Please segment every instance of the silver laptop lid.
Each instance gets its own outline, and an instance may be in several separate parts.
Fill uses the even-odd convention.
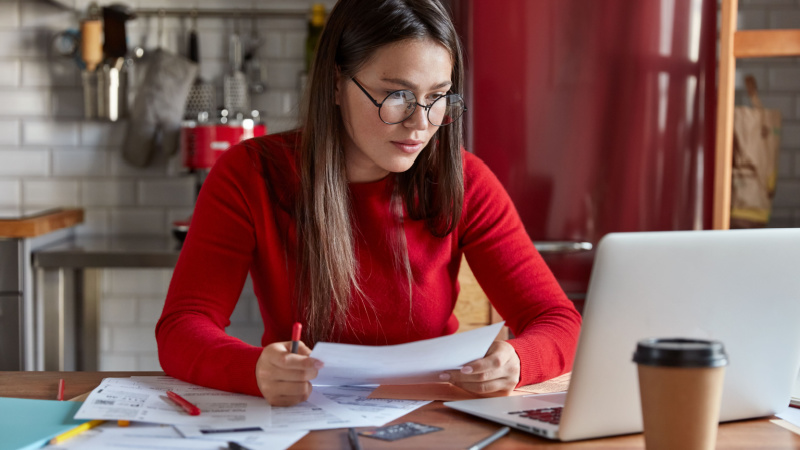
[[[726,371],[720,419],[724,421],[763,416],[779,411],[787,406],[800,359],[800,229],[764,229],[752,230],[613,233],[603,238],[598,246],[584,313],[584,320],[559,435],[560,440],[574,440],[642,431],[636,366],[631,360],[637,340],[649,337],[689,337],[721,340],[725,345],[730,361]]]

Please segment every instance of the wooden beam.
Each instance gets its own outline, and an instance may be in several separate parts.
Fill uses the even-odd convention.
[[[735,79],[734,35],[736,31],[736,20],[738,9],[738,0],[722,0],[720,32],[717,114],[715,154],[715,166],[714,193],[712,211],[712,229],[729,229],[730,224],[731,184],[733,141],[733,118]]]
[[[800,30],[748,30],[735,32],[734,37],[734,57],[739,58],[748,58],[771,57],[794,56],[800,55]]]

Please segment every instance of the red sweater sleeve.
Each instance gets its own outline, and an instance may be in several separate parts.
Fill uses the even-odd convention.
[[[459,243],[477,280],[514,335],[508,342],[514,347],[521,361],[520,386],[540,382],[571,370],[581,323],[581,317],[563,291],[531,241],[511,200],[499,181],[480,159],[464,151],[465,189],[465,205],[459,238]]]
[[[248,196],[242,191],[242,186],[262,182],[244,145],[238,145],[227,151],[215,165],[204,183],[197,201],[188,234],[172,277],[162,315],[156,327],[156,336],[161,366],[167,374],[189,382],[222,390],[261,396],[255,377],[255,364],[262,350],[225,333],[225,329],[230,323],[229,318],[239,298],[252,260],[255,247],[255,235]]]

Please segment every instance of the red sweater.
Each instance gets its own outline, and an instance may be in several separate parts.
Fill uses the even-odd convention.
[[[371,345],[396,344],[453,334],[459,326],[453,311],[459,290],[457,275],[463,252],[479,283],[516,337],[508,341],[521,359],[521,385],[542,381],[571,370],[581,319],[532,244],[506,191],[478,157],[462,151],[465,193],[462,217],[455,231],[443,238],[433,236],[422,221],[404,220],[410,265],[414,276],[412,322],[409,317],[406,272],[394,270],[390,231],[394,223],[389,206],[392,175],[376,182],[350,184],[359,278],[371,305],[367,309],[353,301],[346,329],[337,337],[338,342]],[[192,383],[228,391],[260,395],[255,378],[255,366],[262,349],[225,334],[249,270],[264,325],[261,344],[291,340],[291,326],[297,319],[292,304],[295,267],[294,244],[283,245],[295,238],[295,223],[290,216],[292,197],[298,185],[292,148],[298,135],[288,134],[257,138],[274,156],[268,163],[261,160],[255,139],[229,149],[216,163],[200,191],[189,232],[179,258],[156,331],[161,366],[167,374]],[[277,189],[267,189],[265,178]]]

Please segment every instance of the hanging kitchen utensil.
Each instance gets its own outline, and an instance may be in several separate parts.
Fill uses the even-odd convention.
[[[135,17],[135,13],[127,6],[120,4],[114,4],[102,8],[103,39],[102,48],[104,59],[102,63],[97,66],[94,76],[90,79],[84,78],[84,89],[91,94],[84,99],[87,104],[85,111],[87,117],[103,119],[114,121],[127,117],[128,109],[128,72],[125,66],[125,57],[127,53],[126,21]],[[86,83],[96,83],[96,86],[87,88]],[[88,107],[90,102],[95,102],[96,106]]]
[[[258,23],[257,16],[253,15],[251,19],[251,34],[244,57],[245,72],[248,80],[249,90],[251,93],[258,94],[262,93],[266,90],[267,76],[267,68],[260,60],[257,55],[259,49],[264,42],[264,39],[260,38],[258,30]]]
[[[115,121],[127,117],[128,113],[128,84],[127,77],[128,73],[124,66],[125,57],[118,57],[109,63],[105,63],[97,69],[97,118]]]
[[[224,76],[224,97],[223,101],[225,109],[229,111],[231,117],[235,117],[239,114],[244,114],[249,111],[249,99],[246,76],[242,71],[242,46],[239,34],[238,17],[235,21],[235,28],[233,33],[230,37],[229,57],[230,63],[229,73]]]
[[[55,53],[63,57],[79,57],[79,48],[81,43],[80,32],[75,29],[68,29],[59,32],[54,35],[52,41],[52,48]],[[81,59],[81,66],[83,62]]]
[[[103,57],[102,38],[102,22],[98,17],[97,19],[92,18],[83,21],[80,26],[81,36],[81,55],[88,71],[93,72],[102,61]]]
[[[163,23],[165,15],[165,11],[160,9],[158,13],[157,33],[157,37],[158,41],[157,44],[157,48],[160,49],[164,47],[164,25]]]
[[[197,15],[196,11],[192,11],[192,28],[189,34],[189,59],[198,65],[198,76],[196,77],[188,95],[185,108],[184,119],[204,122],[208,120],[210,113],[216,108],[216,90],[214,86],[201,78],[199,67],[199,41],[197,31]]]
[[[145,167],[150,164],[156,151],[160,148],[165,155],[171,155],[177,150],[184,109],[189,91],[197,75],[197,65],[186,58],[163,49],[157,49],[151,53],[144,78],[139,87],[132,106],[122,150],[123,158],[135,167]]]
[[[127,21],[136,17],[135,12],[128,6],[121,4],[113,4],[102,8],[103,18],[103,51],[106,59],[113,61],[120,57],[125,57],[128,52],[127,47],[126,24]]]

